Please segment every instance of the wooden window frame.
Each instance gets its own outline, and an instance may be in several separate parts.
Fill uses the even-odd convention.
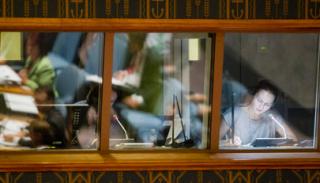
[[[318,20],[203,20],[188,20],[176,19],[172,20],[164,19],[160,20],[144,19],[85,19],[33,18],[0,18],[0,29],[3,31],[91,31],[106,32],[105,37],[102,105],[101,126],[101,145],[99,151],[76,150],[32,151],[2,151],[0,158],[0,171],[101,171],[124,170],[197,170],[220,169],[248,169],[252,168],[267,169],[290,168],[300,169],[303,168],[319,168],[320,164],[320,150],[319,145],[317,150],[289,151],[268,151],[267,153],[263,151],[252,152],[240,151],[219,151],[218,144],[219,123],[214,121],[220,121],[220,104],[222,81],[223,49],[224,49],[224,33],[229,32],[320,32],[320,24]],[[113,151],[108,149],[109,122],[111,87],[112,63],[113,36],[115,32],[126,32],[129,31],[164,32],[214,32],[216,36],[214,50],[213,65],[214,73],[212,82],[214,90],[213,91],[212,103],[211,144],[209,150],[193,150],[185,149],[181,150],[159,151],[152,150],[118,151]],[[317,134],[318,142],[319,144],[319,138]]]

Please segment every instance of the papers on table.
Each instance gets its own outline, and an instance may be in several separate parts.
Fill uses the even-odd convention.
[[[4,98],[6,106],[8,109],[14,112],[20,112],[24,113],[33,114],[37,115],[39,113],[38,109],[36,105],[33,97],[28,95],[15,94],[7,93],[3,93]]]
[[[127,75],[121,80],[118,79],[114,77],[112,77],[112,85],[125,87],[138,88],[140,86],[141,78],[141,74],[136,72],[134,73],[132,73]]]
[[[22,121],[15,120],[9,119],[2,119],[4,120],[0,121],[1,130],[0,139],[0,143],[1,145],[10,146],[17,146],[18,144],[19,139],[21,138],[19,134],[23,132],[22,131],[26,130],[26,129],[29,124],[29,123]],[[13,138],[10,140],[6,139],[5,136],[10,136]]]
[[[17,73],[10,67],[6,65],[0,65],[0,84],[16,84],[20,85],[21,83],[21,79]]]

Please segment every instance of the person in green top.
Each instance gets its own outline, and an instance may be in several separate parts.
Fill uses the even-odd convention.
[[[27,59],[25,67],[18,72],[22,80],[22,84],[26,85],[34,91],[38,88],[46,86],[47,87],[54,88],[54,84],[55,74],[54,69],[47,55],[50,50],[51,50],[53,43],[55,39],[55,33],[45,33],[33,32],[28,34],[26,42],[26,51]]]

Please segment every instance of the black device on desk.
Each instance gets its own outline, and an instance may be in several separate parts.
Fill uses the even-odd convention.
[[[87,119],[86,117],[88,108],[89,108],[88,104],[75,104],[67,107],[71,115],[70,114],[69,118],[71,122],[71,145],[79,145],[78,136],[78,132],[80,129],[81,125],[85,124]]]
[[[283,138],[256,138],[254,142],[250,144],[254,147],[269,147],[274,146],[272,147],[287,146],[292,146],[294,143],[293,139]]]

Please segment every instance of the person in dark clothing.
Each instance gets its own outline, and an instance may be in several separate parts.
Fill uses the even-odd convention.
[[[43,88],[38,88],[35,92],[35,100],[37,104],[39,110],[43,116],[43,120],[48,122],[52,131],[53,131],[53,140],[51,145],[56,147],[57,148],[63,148],[67,146],[67,140],[66,129],[65,120],[60,111],[55,108],[53,104],[54,104],[54,91],[51,89],[47,87],[41,87]]]

